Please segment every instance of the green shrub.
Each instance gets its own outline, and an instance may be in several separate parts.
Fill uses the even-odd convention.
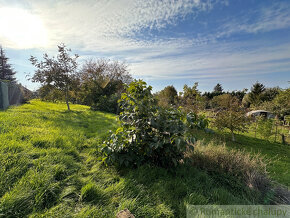
[[[113,113],[118,113],[118,102],[119,96],[117,94],[113,94],[109,96],[106,95],[100,96],[97,102],[92,104],[91,109],[95,111],[103,111]]]
[[[132,166],[140,165],[146,163],[150,163],[158,166],[167,167],[176,166],[180,160],[184,158],[184,153],[188,147],[193,148],[187,144],[192,144],[196,141],[191,135],[189,130],[194,127],[205,128],[207,124],[205,120],[192,113],[186,115],[179,109],[165,109],[158,107],[151,93],[152,86],[147,87],[145,82],[140,80],[136,80],[127,87],[127,92],[123,93],[119,102],[122,110],[119,117],[121,123],[121,127],[105,141],[103,151],[106,157],[103,159],[108,163],[116,163],[117,165]]]
[[[269,139],[271,135],[273,135],[272,131],[273,125],[273,121],[272,119],[268,119],[260,118],[258,121],[258,126],[257,130],[258,134],[259,134],[263,137],[262,138],[267,140]]]

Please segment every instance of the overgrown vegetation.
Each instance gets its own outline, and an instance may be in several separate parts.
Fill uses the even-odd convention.
[[[228,172],[226,168],[223,173],[207,170],[191,163],[179,164],[172,173],[163,168],[146,164],[135,169],[123,168],[118,170],[114,167],[102,165],[99,150],[110,129],[115,130],[118,126],[114,115],[91,111],[88,106],[71,105],[71,112],[66,112],[66,103],[51,103],[34,100],[27,104],[0,112],[0,182],[0,215],[6,217],[108,217],[114,217],[118,211],[127,208],[137,217],[185,217],[185,204],[262,204],[275,202],[277,196],[273,190],[265,193],[245,185],[244,179]],[[195,152],[200,151],[197,145]],[[208,161],[208,156],[203,158]]]
[[[105,163],[116,163],[121,166],[139,166],[145,163],[151,163],[155,165],[169,168],[177,165],[180,160],[184,159],[184,152],[188,149],[193,149],[194,138],[189,132],[191,128],[198,127],[204,129],[207,125],[207,121],[193,113],[188,114],[182,113],[180,109],[163,109],[157,106],[151,92],[152,86],[147,87],[144,81],[136,80],[127,87],[126,92],[122,94],[120,102],[122,111],[119,117],[121,123],[121,127],[117,129],[115,134],[112,134],[106,142],[103,150],[106,155]]]
[[[41,83],[41,86],[38,91],[38,95],[43,100],[55,102],[60,101],[65,101],[70,111],[69,102],[82,104],[90,106],[94,110],[99,110],[118,114],[119,112],[118,100],[124,90],[123,84],[128,84],[133,80],[127,69],[127,65],[125,63],[117,61],[112,61],[108,59],[87,59],[79,69],[79,63],[77,62],[78,54],[71,58],[71,50],[61,43],[58,47],[58,53],[57,57],[50,57],[46,54],[43,55],[43,61],[38,61],[36,57],[31,56],[30,61],[36,68],[35,72],[31,78],[32,81]]]

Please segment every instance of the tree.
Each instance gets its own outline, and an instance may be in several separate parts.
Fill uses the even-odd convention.
[[[204,119],[195,114],[191,113],[186,115],[178,109],[171,108],[167,109],[158,107],[155,103],[155,100],[151,92],[152,87],[147,85],[143,80],[134,80],[127,88],[126,92],[122,94],[120,101],[122,112],[119,116],[121,126],[105,142],[102,150],[106,157],[102,159],[108,163],[114,163],[121,166],[138,166],[142,164],[147,163],[163,167],[170,168],[177,165],[184,157],[185,151],[190,148],[193,149],[193,144],[195,140],[192,136],[192,128],[197,128],[204,129],[208,123]]]
[[[257,105],[261,103],[262,101],[262,95],[265,90],[265,86],[262,83],[256,82],[252,87],[248,97],[250,103],[254,105]]]
[[[1,46],[0,47],[0,80],[7,80],[11,82],[14,82],[16,80],[15,76],[14,76],[16,72],[15,72],[10,64],[8,64],[8,62],[9,58],[6,57],[5,52]]]
[[[281,90],[279,93],[274,99],[273,101],[274,107],[273,105],[273,110],[276,114],[281,116],[290,115],[290,88],[284,90]]]
[[[272,133],[273,125],[273,121],[272,119],[268,119],[261,117],[259,117],[257,123],[258,121],[257,127],[258,125],[257,131],[263,138],[264,139],[269,140],[270,136],[274,134]]]
[[[241,131],[242,132],[246,131],[248,121],[245,115],[245,111],[241,108],[239,104],[239,100],[235,97],[230,95],[231,94],[222,94],[224,95],[217,96],[219,101],[217,101],[219,105],[220,110],[217,114],[214,123],[215,126],[220,129],[226,129],[230,130],[232,137],[232,141],[235,141],[235,137],[234,133],[237,131]]]
[[[181,99],[181,104],[187,112],[188,111],[193,111],[191,110],[197,111],[200,105],[199,106],[199,101],[201,97],[201,94],[197,87],[198,87],[198,82],[195,82],[193,86],[191,87],[184,85],[183,90],[183,95]]]
[[[129,84],[132,80],[132,78],[128,71],[127,66],[125,63],[117,61],[112,61],[108,59],[90,59],[85,61],[80,72],[80,89],[77,93],[77,97],[80,102],[87,105],[91,106],[93,109],[106,111],[114,113],[118,113],[118,104],[117,102],[121,95],[124,90],[124,84]]]
[[[263,92],[261,97],[262,101],[271,101],[278,95],[280,90],[282,90],[278,87],[274,87],[272,88],[265,88],[265,90]]]
[[[47,53],[43,55],[43,61],[38,61],[36,57],[31,56],[30,61],[37,69],[31,79],[34,82],[39,82],[43,85],[47,86],[50,85],[55,88],[61,91],[63,94],[67,105],[68,111],[70,111],[69,100],[69,91],[72,87],[72,85],[77,78],[76,75],[76,70],[78,65],[77,62],[78,55],[70,56],[71,50],[67,48],[63,43],[58,46],[58,53],[57,57],[49,57]]]
[[[170,105],[174,105],[176,102],[178,95],[176,90],[174,86],[171,85],[166,87],[158,93],[158,102],[160,106],[166,107]]]
[[[220,83],[216,83],[218,84],[214,87],[213,92],[218,94],[222,94],[223,90],[222,85]]]

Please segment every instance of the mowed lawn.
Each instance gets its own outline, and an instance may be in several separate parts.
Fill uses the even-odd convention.
[[[100,147],[102,142],[110,132],[118,127],[116,116],[112,114],[91,111],[88,106],[71,105],[72,112],[66,112],[66,105],[62,103],[50,103],[33,100],[28,104],[9,108],[5,111],[0,111],[0,217],[115,217],[118,211],[127,208],[137,217],[185,217],[187,204],[261,204],[265,203],[258,192],[249,188],[236,178],[229,175],[210,174],[185,164],[171,170],[147,166],[143,166],[136,169],[117,169],[113,167],[103,166],[101,162]]]

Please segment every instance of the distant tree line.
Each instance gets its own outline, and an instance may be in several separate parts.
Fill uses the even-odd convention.
[[[219,83],[214,87],[212,92],[207,92],[201,93],[198,89],[198,83],[194,83],[192,87],[184,84],[183,92],[178,93],[174,86],[168,86],[154,95],[158,101],[159,106],[167,108],[173,107],[177,108],[182,107],[182,110],[188,112],[192,111],[196,113],[203,113],[207,111],[212,120],[211,124],[220,130],[227,129],[231,132],[232,140],[235,141],[234,133],[248,131],[251,120],[245,116],[246,112],[252,110],[266,110],[273,113],[279,119],[283,119],[288,115],[290,115],[290,89],[282,89],[278,87],[267,87],[259,82],[255,82],[249,91],[246,89],[229,92],[224,91],[222,85]],[[268,138],[274,121],[261,119],[257,121],[258,131],[263,138]]]

